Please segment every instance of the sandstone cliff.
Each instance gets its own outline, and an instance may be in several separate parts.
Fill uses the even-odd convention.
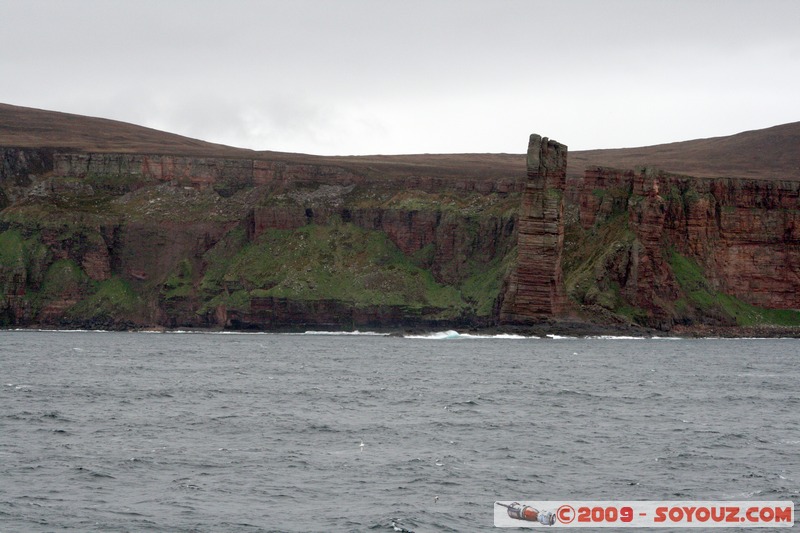
[[[533,134],[529,140],[527,174],[515,156],[489,155],[326,158],[293,154],[255,153],[171,137],[161,150],[149,131],[128,131],[116,124],[122,139],[139,138],[151,152],[112,151],[111,135],[101,151],[85,150],[73,141],[58,148],[59,133],[47,130],[53,139],[39,147],[33,137],[21,135],[22,146],[0,148],[0,325],[78,327],[218,327],[283,329],[385,327],[535,327],[539,324],[661,328],[800,325],[800,182],[762,179],[696,178],[642,167],[631,171],[591,166],[583,177],[567,176],[567,147]],[[2,126],[0,133],[13,136],[25,128]],[[695,166],[703,160],[694,150]]]
[[[138,326],[272,328],[395,326],[493,326],[502,283],[513,259],[522,180],[410,175],[402,180],[388,180],[378,172],[288,161],[139,154],[79,153],[50,150],[5,149],[0,185],[5,197],[0,227],[0,246],[6,248],[0,260],[0,319],[4,324],[103,327]]]
[[[759,323],[794,323],[798,314],[789,310],[800,310],[800,183],[793,181],[694,178],[645,168],[626,171],[598,167],[587,170],[576,208],[580,221],[571,228],[567,256],[569,273],[567,283],[570,294],[577,303],[625,313],[632,320],[665,329],[681,324],[749,325]]]

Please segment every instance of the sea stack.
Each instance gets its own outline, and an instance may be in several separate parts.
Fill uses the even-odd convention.
[[[566,295],[563,282],[562,257],[564,236],[563,201],[567,163],[567,146],[533,133],[529,140],[527,155],[527,178],[520,209],[518,232],[518,257],[516,267],[511,274],[500,317],[502,323],[527,323],[546,317],[563,313],[566,306]]]

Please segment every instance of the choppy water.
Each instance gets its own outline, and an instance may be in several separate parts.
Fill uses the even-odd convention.
[[[0,331],[0,531],[392,531],[391,520],[413,531],[492,531],[494,500],[652,500],[707,499],[800,500],[800,340],[697,340],[406,338],[371,336],[29,332]]]

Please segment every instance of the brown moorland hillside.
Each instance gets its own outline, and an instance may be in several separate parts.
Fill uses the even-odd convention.
[[[693,140],[646,147],[581,151],[571,152],[569,162],[571,175],[582,174],[584,168],[591,166],[608,166],[618,168],[632,168],[638,166],[653,166],[667,171],[699,177],[733,177],[800,181],[800,121],[763,129],[748,131],[729,136]]]
[[[250,151],[206,142],[119,121],[10,105],[0,103],[0,145],[9,147],[32,148],[54,147],[67,151],[172,154],[205,156],[250,157]]]
[[[524,154],[433,154],[346,156],[324,156],[266,151],[255,151],[211,143],[153,129],[113,120],[0,104],[0,146],[37,148],[52,147],[70,151],[166,154],[194,156],[279,160],[298,163],[338,165],[357,171],[390,178],[414,175],[450,177],[468,176],[490,179],[524,174],[525,158]],[[800,121],[764,129],[749,131],[730,136],[693,140],[648,147],[570,151],[568,177],[580,177],[586,167],[599,166],[626,168],[653,166],[666,171],[702,177],[735,177],[765,179],[800,180]]]

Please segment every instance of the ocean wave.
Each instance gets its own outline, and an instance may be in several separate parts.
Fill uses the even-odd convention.
[[[719,340],[738,341],[749,340],[770,341],[783,340],[796,341],[799,339],[796,337],[722,337],[716,336],[718,337],[698,337],[699,340]]]
[[[327,335],[331,336],[336,335],[365,336],[387,336],[391,333],[368,331],[361,331],[357,330],[351,331],[331,331],[313,330],[297,333],[285,333],[277,331],[249,331],[227,330],[216,331],[214,330],[199,330],[142,330],[137,333],[156,334],[188,334],[211,335],[291,335]]]
[[[389,336],[389,333],[368,331],[363,332],[358,330],[350,331],[318,331],[310,330],[300,334],[301,335],[327,335],[331,336],[340,335],[363,336]]]
[[[613,335],[600,335],[598,336],[591,336],[587,337],[588,339],[611,340],[649,340],[649,337],[630,336],[620,335],[619,336]]]
[[[195,334],[206,335],[204,334],[213,335],[269,335],[274,333],[262,331],[245,331],[223,330],[219,331],[207,330],[166,330],[162,333],[169,334]],[[148,331],[148,333],[153,333],[153,331]]]
[[[505,334],[485,335],[463,334],[462,336],[469,338],[490,339],[509,339],[513,340],[528,339],[537,339],[540,337],[534,336],[526,336],[515,334]]]
[[[528,337],[515,334],[480,334],[460,333],[454,330],[447,330],[445,331],[433,332],[421,334],[403,335],[407,339],[426,339],[430,340],[459,339],[498,339],[502,340],[507,339],[517,340],[524,339],[538,339],[539,337],[532,336]]]
[[[46,328],[13,328],[6,331],[21,332],[27,332],[50,333],[107,333],[114,332],[110,330],[96,329],[68,329]]]

